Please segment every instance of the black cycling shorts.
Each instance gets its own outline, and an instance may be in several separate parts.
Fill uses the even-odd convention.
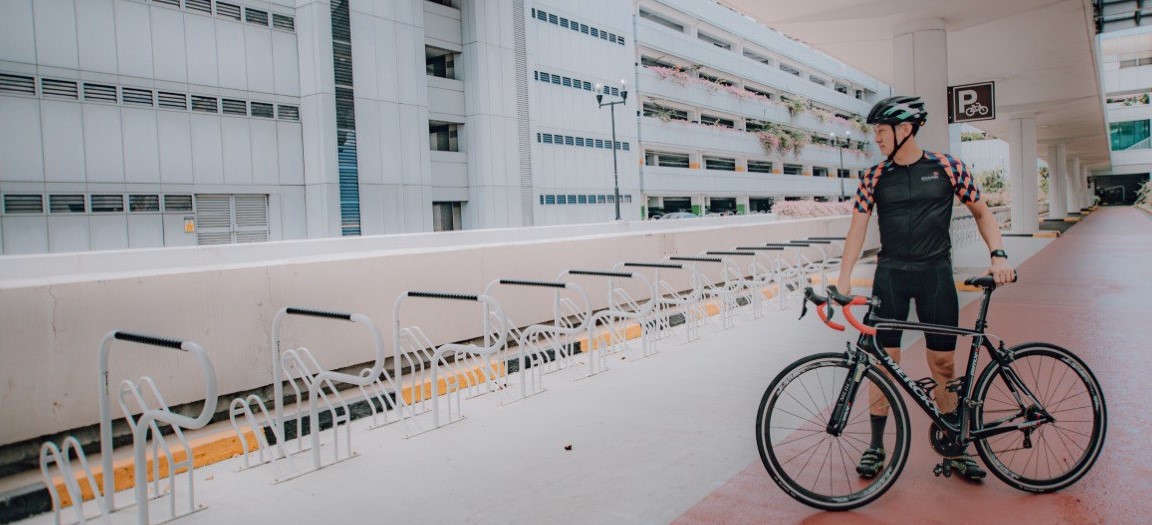
[[[910,311],[910,301],[915,299],[918,322],[950,326],[958,326],[958,298],[950,259],[938,264],[922,265],[890,265],[881,261],[875,272],[872,294],[880,299],[880,305],[873,312],[876,316],[888,319],[907,321]],[[927,349],[937,351],[955,351],[956,335],[925,334]],[[886,348],[901,347],[902,330],[879,330],[877,336],[879,345]]]

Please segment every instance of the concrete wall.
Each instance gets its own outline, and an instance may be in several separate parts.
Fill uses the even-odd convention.
[[[378,322],[391,349],[393,303],[402,292],[416,289],[479,293],[488,282],[500,278],[554,279],[567,268],[606,269],[620,261],[654,261],[664,256],[814,236],[841,235],[847,230],[848,217],[777,222],[769,215],[660,222],[656,221],[553,227],[275,242],[265,244],[9,257],[0,260],[0,445],[97,423],[97,353],[102,336],[113,329],[190,339],[203,345],[215,363],[222,394],[266,386],[271,379],[270,327],[277,310],[292,305],[364,313]],[[112,382],[151,374],[171,404],[189,403],[202,395],[202,383],[193,360],[179,353],[124,343],[115,345],[110,362]],[[354,325],[293,318],[283,334],[286,346],[307,346],[326,367],[348,366],[370,360],[373,352],[366,333]],[[479,336],[479,313],[471,303],[409,303],[401,322],[420,326],[438,343]],[[543,320],[548,306],[524,291],[512,296],[504,289],[497,295],[513,320],[521,325]],[[602,298],[602,283],[583,281],[589,293]],[[877,247],[877,235],[872,234],[866,247]]]

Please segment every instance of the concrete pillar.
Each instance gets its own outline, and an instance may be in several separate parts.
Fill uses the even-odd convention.
[[[929,116],[926,126],[918,132],[918,145],[927,150],[947,153],[951,152],[949,129],[947,118],[947,81],[948,77],[947,36],[944,20],[940,19],[925,19],[910,22],[896,27],[893,43],[894,77],[894,95],[919,95],[925,102]]]
[[[1034,233],[1038,231],[1038,213],[1037,209],[1038,187],[1038,176],[1036,152],[1036,123],[1034,115],[1013,116],[1009,122],[1009,134],[1007,138],[1009,145],[1009,188],[1011,195],[1011,231],[1018,233]]]
[[[703,216],[707,213],[708,203],[708,198],[705,196],[691,196],[691,212],[699,216]]]
[[[1074,157],[1069,162],[1069,168],[1067,176],[1068,184],[1068,191],[1066,192],[1067,212],[1072,213],[1079,212],[1080,209],[1079,200],[1081,181],[1081,173],[1082,171],[1079,157]]]
[[[736,213],[739,215],[744,215],[748,214],[749,210],[749,196],[745,195],[741,196],[736,196]]]
[[[1067,160],[1066,153],[1066,146],[1062,143],[1049,148],[1049,191],[1048,195],[1049,207],[1048,219],[1062,219],[1067,216],[1066,183]]]

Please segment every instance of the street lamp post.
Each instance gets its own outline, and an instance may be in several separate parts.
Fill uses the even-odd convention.
[[[619,93],[620,100],[607,102],[603,101],[604,95],[603,88],[600,84],[596,84],[596,99],[599,107],[610,106],[611,132],[612,136],[611,141],[613,164],[614,186],[615,221],[621,221],[619,183],[618,178],[617,149],[617,145],[614,112],[615,105],[626,103],[628,93],[626,89],[626,84],[625,80],[621,80],[621,89]]]
[[[842,145],[835,132],[831,133],[831,134],[834,145],[838,147],[840,164],[837,176],[840,180],[840,196],[842,201],[846,197],[845,188],[845,177],[843,173],[844,169],[843,154],[844,149],[851,143],[850,136],[850,131],[846,131],[844,142]]]

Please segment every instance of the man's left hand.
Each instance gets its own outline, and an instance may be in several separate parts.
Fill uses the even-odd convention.
[[[988,273],[993,276],[997,285],[1002,285],[1013,282],[1015,274],[1014,269],[1006,259],[998,257],[994,257]]]

